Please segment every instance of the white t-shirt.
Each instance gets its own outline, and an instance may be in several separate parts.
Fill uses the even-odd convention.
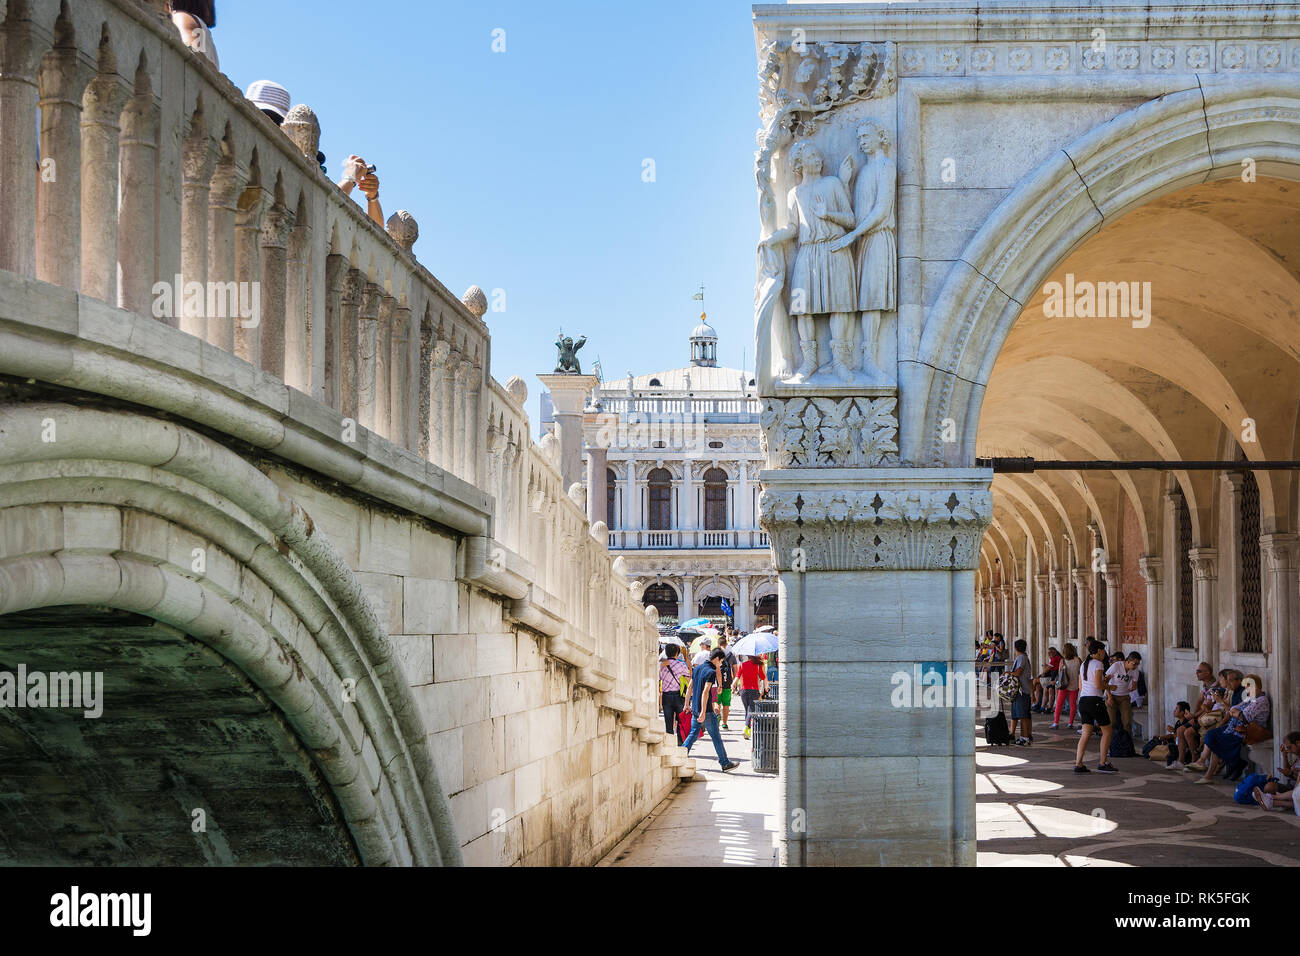
[[[692,666],[693,668],[708,660],[712,652],[711,650],[707,649],[698,652],[692,659]]]
[[[1111,694],[1115,697],[1129,697],[1136,682],[1136,671],[1129,672],[1124,662],[1120,661],[1110,666],[1106,673],[1110,681],[1117,687]]]
[[[1096,676],[1105,667],[1102,663],[1092,658],[1086,658],[1080,672],[1080,689],[1079,694],[1080,698],[1091,697],[1100,697],[1104,696],[1105,689],[1098,690],[1094,683]]]

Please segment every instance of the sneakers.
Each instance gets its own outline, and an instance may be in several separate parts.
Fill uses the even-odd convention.
[[[1083,765],[1076,765],[1074,768],[1074,773],[1079,774],[1085,774],[1090,772],[1089,768]]]
[[[1252,795],[1256,803],[1265,810],[1273,810],[1273,795],[1266,793],[1259,787],[1255,787],[1252,791]]]
[[[729,772],[739,767],[740,763],[736,761],[732,761],[727,764],[720,769],[724,772]]]
[[[744,731],[744,737],[748,740],[751,736],[751,727],[746,727]]]
[[[1022,736],[1015,738],[1014,743],[1020,746],[1028,746],[1032,743],[1030,740]]]
[[[1051,729],[1055,730],[1059,729],[1059,725],[1058,723],[1054,723],[1051,725]]]
[[[1119,773],[1118,769],[1108,762],[1107,763],[1099,765],[1098,770],[1099,772],[1108,773]]]
[[[1186,768],[1180,761],[1175,760],[1175,761],[1166,765],[1167,770],[1179,771]]]
[[[721,729],[725,730],[729,730],[729,726],[725,722],[721,725]]]

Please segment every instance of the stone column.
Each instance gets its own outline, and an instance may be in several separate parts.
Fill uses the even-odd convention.
[[[357,327],[357,385],[358,423],[372,432],[376,431],[377,412],[376,399],[377,354],[379,309],[383,289],[375,283],[367,282],[363,289]]]
[[[739,594],[738,605],[735,609],[735,626],[743,632],[748,632],[752,626],[753,611],[750,584],[750,575],[741,573],[738,577]]]
[[[358,417],[358,314],[361,304],[364,278],[359,269],[349,268],[345,275],[341,297],[339,349],[340,381],[340,411],[343,416],[356,422]]]
[[[374,408],[375,412],[375,431],[397,444],[401,444],[401,438],[392,428],[392,357],[393,324],[397,300],[391,295],[381,294],[376,331]]]
[[[405,303],[397,305],[392,314],[389,369],[390,387],[388,399],[390,424],[394,439],[400,445],[410,448],[410,419],[412,382],[410,372],[410,334],[411,310]]]
[[[1054,638],[1064,643],[1070,640],[1068,621],[1068,576],[1064,570],[1055,570],[1050,573],[1053,594],[1054,614]],[[1079,648],[1082,657],[1084,648]]]
[[[607,521],[608,490],[607,485],[607,449],[594,443],[588,446],[587,455],[587,511],[589,523],[594,525],[598,521]]]
[[[682,545],[686,547],[694,546],[698,543],[695,539],[694,531],[704,525],[698,514],[697,487],[694,472],[696,462],[688,457],[682,461],[683,477],[681,485],[682,493],[682,508],[681,517],[677,525],[682,531]]]
[[[639,528],[639,508],[636,498],[636,461],[630,458],[624,462],[623,493],[624,519],[621,523],[621,528],[627,530],[634,530]],[[623,540],[627,540],[626,535]]]
[[[694,596],[693,577],[683,574],[680,599],[679,624],[696,616],[696,604]]]
[[[77,292],[81,285],[81,133],[82,95],[88,77],[78,68],[76,46],[62,46],[46,55],[40,63],[40,154],[43,163],[37,189],[36,235],[36,278]]]
[[[214,283],[233,284],[239,279],[236,248],[236,225],[239,213],[239,203],[243,190],[243,180],[233,162],[224,162],[217,165],[214,171],[209,192],[208,225],[208,257],[207,280]],[[205,340],[230,354],[235,352],[235,318],[230,314],[219,316],[208,315],[206,305],[203,326]],[[226,299],[230,299],[229,288],[235,288],[233,295],[237,303],[238,289],[232,285],[227,287]]]
[[[473,477],[470,470],[471,453],[470,442],[478,438],[473,433],[470,418],[470,383],[476,369],[467,355],[463,353],[461,359],[454,372],[454,427],[452,469],[457,476],[473,483]],[[572,481],[565,481],[560,491],[566,491]],[[581,477],[581,461],[579,457],[578,466],[579,481]]]
[[[286,290],[284,352],[284,382],[292,387],[319,400],[324,395],[322,358],[324,353],[322,336],[324,329],[323,311],[324,289],[315,294],[318,281],[312,253],[310,228],[305,215],[295,214],[295,222],[289,234],[286,252]],[[305,214],[305,207],[298,211]]]
[[[1119,565],[1108,561],[1102,571],[1106,592],[1106,622],[1108,638],[1110,642],[1108,646],[1117,650],[1121,648],[1122,641],[1121,626],[1121,569]]]
[[[0,269],[30,278],[35,276],[35,250],[38,172],[36,118],[38,103],[37,62],[39,55],[28,5],[20,5],[11,0],[5,20],[0,26],[0,128],[3,132],[3,145],[0,149]]]
[[[991,472],[982,469],[792,468],[762,472],[761,521],[771,538],[779,575],[781,676],[779,858],[781,865],[973,865],[975,852],[973,735],[974,686],[961,681],[961,706],[924,706],[910,695],[917,665],[933,661],[949,675],[971,672],[970,622],[974,619],[974,578],[980,540],[992,517]],[[862,614],[870,607],[889,608],[888,614]]]
[[[1218,550],[1211,548],[1191,548],[1189,553],[1194,579],[1194,641],[1202,660],[1208,661],[1217,672],[1220,666],[1220,653],[1218,631],[1216,594],[1218,571]]]
[[[1075,588],[1076,625],[1080,641],[1086,640],[1088,635],[1086,613],[1091,573],[1087,568],[1073,568],[1071,574]]]
[[[121,281],[119,306],[141,315],[152,315],[156,246],[155,218],[157,202],[156,168],[158,148],[158,110],[147,82],[138,76],[135,95],[123,110],[120,143],[120,170],[121,192],[119,212],[118,259]],[[175,316],[160,320],[174,327],[179,326],[179,320]]]
[[[260,338],[259,354],[260,368],[283,381],[285,369],[285,343],[287,276],[287,262],[286,249],[288,236],[294,222],[294,214],[286,208],[282,202],[276,202],[264,217],[261,233]]]
[[[1027,625],[1026,606],[1026,585],[1024,581],[1017,581],[1012,586],[1013,590],[1015,615],[1014,628],[1017,638],[1026,639],[1028,647],[1031,635],[1030,629]]]
[[[737,545],[747,547],[752,545],[751,535],[747,532],[755,526],[750,502],[751,496],[749,481],[749,462],[743,458],[738,461],[737,504],[734,526],[745,534],[737,533]]]
[[[118,200],[120,115],[125,96],[120,77],[102,72],[91,81],[84,95],[81,122],[81,290],[85,294],[113,305],[117,304],[117,266]]]
[[[240,284],[260,282],[263,278],[261,259],[262,221],[267,209],[266,194],[257,184],[244,189],[239,198],[235,222],[235,277]],[[241,319],[237,305],[226,316],[210,318],[210,322],[229,323],[233,329],[234,353],[252,365],[260,367],[261,330]]]
[[[561,471],[564,488],[582,480],[582,420],[586,397],[599,383],[598,377],[594,375],[554,373],[541,375],[537,377],[551,393],[561,449]]]
[[[1149,713],[1156,719],[1149,721],[1154,728],[1163,719],[1159,715],[1167,713],[1165,703],[1163,666],[1165,649],[1170,642],[1166,641],[1161,628],[1161,594],[1163,561],[1158,555],[1142,555],[1139,559],[1139,569],[1146,586],[1146,644],[1143,652],[1143,667],[1146,671],[1150,702],[1148,706]]]
[[[329,254],[326,258],[326,276],[324,333],[325,343],[323,373],[324,403],[341,413],[341,361],[340,344],[342,324],[343,295],[348,266],[346,257],[339,254]]]
[[[196,282],[201,298],[199,308],[192,308],[184,287],[180,293],[184,305],[178,317],[179,327],[188,334],[207,339],[206,298],[209,258],[209,210],[211,199],[211,183],[216,153],[207,134],[202,114],[198,113],[182,147],[181,274],[184,285]]]
[[[1273,686],[1269,688],[1272,702],[1280,702],[1274,720],[1275,733],[1284,726],[1287,730],[1300,728],[1300,689],[1296,686],[1300,668],[1300,644],[1293,632],[1300,619],[1300,539],[1296,533],[1267,533],[1260,536],[1261,554],[1264,573],[1264,618],[1265,650],[1273,660]]]
[[[1000,608],[999,613],[1001,624],[1001,631],[1009,641],[1018,636],[1015,632],[1015,624],[1013,616],[1012,590],[1010,585],[1003,583],[998,590]],[[1010,650],[1010,644],[1007,649]]]
[[[1034,576],[1036,596],[1035,614],[1037,631],[1040,636],[1040,644],[1046,645],[1054,642],[1051,633],[1051,605],[1050,576],[1044,572]]]
[[[462,359],[462,352],[454,346],[454,338],[448,342],[449,350],[441,380],[441,395],[440,410],[441,414],[439,443],[441,451],[437,462],[444,470],[454,473],[455,467],[455,427],[456,421],[455,378]]]

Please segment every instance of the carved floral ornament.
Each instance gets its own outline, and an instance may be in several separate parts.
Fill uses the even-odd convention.
[[[898,465],[898,421],[896,415],[897,398],[850,397],[842,399],[823,398],[765,399],[761,418],[769,468]]]
[[[946,570],[975,568],[982,536],[992,519],[992,497],[990,491],[974,489],[845,489],[818,491],[764,489],[758,500],[764,527],[768,530],[779,571],[871,570]]]

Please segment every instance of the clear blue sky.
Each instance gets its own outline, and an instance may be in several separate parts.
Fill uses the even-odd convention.
[[[584,372],[599,355],[607,378],[686,365],[687,337],[700,312],[691,295],[704,283],[709,321],[718,330],[720,364],[752,367],[752,300],[758,220],[752,165],[758,119],[756,60],[748,0],[662,0],[653,4],[580,0],[537,2],[378,0],[368,3],[219,0],[215,40],[223,70],[241,90],[257,79],[274,79],[318,113],[330,177],[339,179],[341,158],[354,151],[377,165],[385,214],[408,208],[421,225],[416,256],[458,296],[470,285],[506,290],[506,312],[485,315],[493,336],[492,372],[501,382],[518,373],[529,383],[529,417],[538,424],[538,373],[553,368],[556,329],[585,334]],[[505,53],[493,53],[493,30],[505,30]],[[644,159],[655,162],[655,182],[642,182]]]

